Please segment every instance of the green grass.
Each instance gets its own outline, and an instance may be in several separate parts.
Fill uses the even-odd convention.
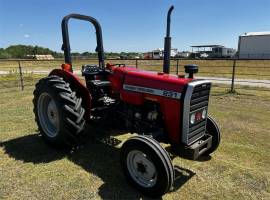
[[[199,76],[225,77],[231,78],[233,62],[232,60],[179,60],[179,73],[182,74],[184,73],[184,65],[189,64],[195,64],[199,65]],[[270,79],[270,60],[241,60],[236,62],[236,78],[253,79]],[[55,60],[50,61],[21,61],[21,65],[25,71],[37,70],[51,70],[55,68],[60,68],[63,61]],[[156,71],[162,71],[162,60],[139,60],[137,64],[139,68]],[[10,61],[0,60],[0,71],[18,71],[18,62],[14,61]],[[83,64],[97,64],[97,60],[74,60],[73,64],[75,70],[80,70]],[[105,63],[124,63],[131,66],[136,66],[136,60],[106,60]],[[171,73],[176,73],[176,61],[171,60]]]
[[[122,174],[119,163],[119,149],[121,144],[115,146],[101,138],[108,138],[101,129],[93,130],[90,126],[88,130],[89,134],[83,147],[73,152],[64,152],[50,148],[46,145],[38,134],[32,110],[32,95],[33,87],[27,87],[24,91],[6,92],[2,93],[0,103],[0,199],[112,199],[146,199],[141,194],[127,184]],[[207,157],[197,161],[192,161],[177,157],[172,160],[175,165],[182,167],[183,177],[176,182],[174,190],[163,197],[165,199],[270,199],[270,173],[269,169],[270,163],[270,157],[269,152],[270,122],[270,93],[261,91],[250,94],[239,91],[235,94],[225,93],[223,89],[213,89],[210,104],[210,114],[215,117],[221,128],[222,134],[222,139],[220,147],[211,157]],[[131,135],[128,134],[119,135],[114,132],[114,138],[123,142]]]
[[[23,82],[21,85],[20,73],[11,73],[4,75],[0,75],[0,92],[4,92],[17,91],[22,89],[22,84],[24,85],[24,88],[28,87],[32,87],[39,79],[47,75],[42,75],[30,73],[23,73]]]

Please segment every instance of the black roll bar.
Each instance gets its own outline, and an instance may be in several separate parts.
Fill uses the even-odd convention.
[[[65,63],[71,64],[72,65],[71,51],[70,46],[69,36],[68,27],[68,23],[69,19],[73,18],[74,19],[82,20],[90,22],[94,25],[96,32],[96,37],[97,43],[96,52],[98,53],[99,65],[100,68],[104,69],[105,65],[104,64],[104,51],[103,46],[102,31],[101,27],[99,23],[95,18],[88,16],[77,14],[69,14],[63,18],[61,25],[62,29],[62,35],[63,41],[62,50],[64,51]]]

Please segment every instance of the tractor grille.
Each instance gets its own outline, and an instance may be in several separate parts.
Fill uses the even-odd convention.
[[[205,108],[206,108],[206,112],[208,107],[208,106],[211,83],[202,83],[204,84],[197,85],[194,87],[190,102],[190,112],[189,119],[191,115],[191,114],[195,112],[199,111]],[[202,119],[197,121],[193,124],[190,123],[189,125],[189,129],[187,137],[188,143],[189,144],[195,141],[200,138],[205,134],[206,122],[207,117],[204,119]]]

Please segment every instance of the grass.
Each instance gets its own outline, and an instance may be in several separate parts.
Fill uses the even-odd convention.
[[[38,134],[32,110],[32,95],[33,87],[26,87],[25,91],[3,92],[0,101],[0,199],[125,199],[147,199],[127,184],[122,174],[119,163],[119,150],[121,144],[112,145],[111,139],[124,142],[131,134],[116,135],[116,133],[110,138],[104,134],[101,129],[94,130],[88,126],[89,134],[83,147],[72,152],[64,152],[50,148],[46,145]],[[216,118],[221,128],[222,134],[222,141],[218,150],[210,157],[206,157],[198,161],[192,161],[179,157],[173,158],[173,163],[182,168],[182,178],[175,182],[173,191],[165,195],[162,199],[270,199],[270,173],[269,169],[270,163],[269,148],[270,122],[270,93],[261,91],[250,94],[239,91],[235,94],[227,94],[224,89],[213,88],[210,104],[210,114]]]
[[[19,90],[23,87],[22,86],[19,73],[8,73],[10,74],[0,75],[0,92],[9,92],[15,90]],[[35,84],[38,80],[47,75],[42,75],[30,73],[23,73],[23,83],[24,87],[27,87],[35,85]]]
[[[233,62],[232,60],[179,60],[179,73],[182,74],[184,73],[184,65],[189,64],[195,64],[199,65],[199,76],[224,77],[231,78]],[[270,73],[269,68],[270,64],[270,60],[241,60],[236,62],[236,78],[253,79],[270,79]],[[21,61],[21,65],[25,71],[40,70],[51,70],[55,68],[59,68],[63,61],[55,60],[50,61]],[[162,71],[162,60],[139,60],[137,64],[139,68],[156,71]],[[10,61],[0,60],[0,71],[18,71],[18,61]],[[97,64],[97,61],[93,60],[74,60],[73,64],[75,70],[80,70],[83,64]],[[131,66],[136,66],[136,60],[106,60],[106,63],[124,63]],[[177,62],[172,60],[171,63],[171,73],[176,73],[176,68]]]

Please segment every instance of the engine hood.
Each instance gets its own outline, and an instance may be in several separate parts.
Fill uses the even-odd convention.
[[[186,78],[180,78],[176,75],[160,73],[160,72],[147,71],[131,67],[122,66],[120,67],[113,67],[112,70],[114,74],[117,74],[117,76],[122,78],[123,82],[124,85],[137,86],[141,87],[157,89],[170,91],[181,92],[183,91],[185,87],[189,82],[193,80],[194,79]]]

